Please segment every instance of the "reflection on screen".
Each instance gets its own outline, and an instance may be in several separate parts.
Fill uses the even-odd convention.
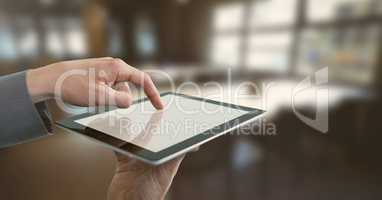
[[[77,120],[75,122],[122,140],[136,145],[154,152],[157,152],[190,138],[247,113],[246,111],[191,99],[173,95],[167,95],[161,98],[165,105],[165,109],[161,110],[155,110],[148,100],[141,103],[135,104],[126,109],[118,109],[108,112]]]

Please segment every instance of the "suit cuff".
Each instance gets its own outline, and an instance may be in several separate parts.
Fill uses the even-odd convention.
[[[47,107],[47,106],[46,102],[38,102],[40,103],[36,103],[35,106],[40,116],[40,117],[44,124],[48,132],[51,133],[53,132],[52,123],[52,118],[50,113]]]
[[[1,127],[0,138],[0,148],[10,146],[43,137],[48,135],[49,128],[51,131],[51,125],[45,125],[44,118],[48,116],[46,111],[46,106],[41,104],[35,105],[30,97],[26,83],[26,71],[21,72],[2,77],[0,77],[0,90],[1,94],[0,103],[0,123]]]

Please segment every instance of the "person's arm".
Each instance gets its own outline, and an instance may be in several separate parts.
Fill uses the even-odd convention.
[[[181,156],[158,166],[149,165],[137,160],[121,155],[117,153],[117,165],[116,170],[108,191],[108,200],[163,200],[168,191],[173,180],[184,157],[185,156]]]
[[[47,135],[48,131],[50,131],[49,117],[46,112],[46,108],[43,102],[38,103],[36,104],[32,101],[28,91],[26,80],[27,72],[20,72],[9,75],[0,77],[0,130],[0,148],[3,148],[23,142],[33,140]]]
[[[109,105],[115,105],[119,107],[128,107],[132,102],[132,97],[126,82],[130,82],[141,86],[152,103],[158,110],[163,107],[159,94],[150,77],[146,74],[128,65],[120,59],[108,58],[97,58],[62,62],[54,64],[1,78],[0,83],[1,101],[2,105],[1,110],[0,124],[7,128],[5,133],[1,130],[0,143],[12,144],[23,141],[27,138],[33,138],[36,133],[40,134],[46,132],[41,118],[38,113],[34,104],[52,98],[58,98],[67,103],[80,106]],[[118,155],[117,169],[109,189],[108,200],[147,199],[163,199],[174,177],[183,157],[174,160],[162,165],[154,167],[124,156]]]
[[[5,76],[0,78],[0,123],[1,127],[0,138],[0,148],[14,145],[20,143],[36,139],[46,135],[50,128],[46,111],[43,101],[52,98],[57,98],[62,100],[67,103],[82,106],[107,105],[115,105],[121,107],[127,107],[132,103],[132,98],[127,85],[124,83],[129,82],[142,86],[145,92],[156,108],[160,108],[163,106],[158,93],[150,77],[146,74],[128,65],[123,61],[119,59],[109,58],[95,58],[91,59],[78,60],[55,63],[44,67]],[[94,95],[94,100],[89,99],[90,95]],[[61,83],[58,81],[65,76]]]
[[[120,59],[108,58],[98,58],[78,60],[68,61],[56,63],[40,68],[27,71],[27,84],[30,96],[36,102],[42,101],[47,99],[54,98],[62,100],[67,103],[80,106],[115,105],[119,107],[128,107],[132,102],[132,97],[128,87],[125,83],[128,82],[141,86],[153,105],[160,110],[163,106],[159,94],[149,75],[135,68],[130,66]]]

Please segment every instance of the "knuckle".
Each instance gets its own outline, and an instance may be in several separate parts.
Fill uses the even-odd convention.
[[[55,64],[55,65],[60,66],[67,66],[68,65],[68,61],[60,61],[56,63]]]
[[[109,62],[111,63],[109,63],[110,67],[114,68],[118,68],[124,65],[124,61],[118,58],[113,58],[115,59],[111,59]]]
[[[151,81],[151,76],[146,72],[142,72],[143,76],[143,80],[146,81]]]
[[[125,64],[125,63],[122,59],[118,58],[113,58],[113,60],[119,64]]]

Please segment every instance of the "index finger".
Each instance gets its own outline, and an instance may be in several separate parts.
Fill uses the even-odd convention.
[[[163,108],[163,104],[160,98],[159,92],[158,91],[151,78],[148,74],[141,71],[127,64],[123,61],[119,59],[115,59],[119,62],[118,73],[117,81],[129,81],[133,83],[142,87],[143,87],[144,91],[146,95],[154,106],[154,107],[158,109],[162,109]]]

